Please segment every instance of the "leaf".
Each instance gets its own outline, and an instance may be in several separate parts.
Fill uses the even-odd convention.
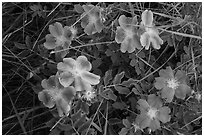
[[[56,126],[61,130],[64,131],[68,131],[72,130],[72,126],[70,124],[66,124],[60,123]]]
[[[26,78],[28,80],[34,76],[33,73],[34,72],[29,72]]]
[[[25,41],[26,45],[28,48],[29,49],[33,48],[32,47],[31,39],[27,34]]]
[[[82,134],[80,135],[97,135],[97,133],[94,128],[89,128],[89,129],[88,133],[86,129],[80,133]]]
[[[92,62],[93,69],[95,69],[99,67],[102,63],[102,62],[100,58],[98,58]]]
[[[80,4],[75,4],[74,6],[74,10],[78,13],[83,13],[84,11],[84,10]]]
[[[127,106],[124,102],[116,102],[111,105],[116,109],[118,109],[122,110],[128,107]]]
[[[121,83],[121,79],[124,77],[125,72],[124,71],[116,75],[113,81],[114,86],[116,84],[120,84]]]
[[[60,129],[56,128],[55,128],[48,134],[51,135],[60,135],[61,131]]]
[[[113,92],[114,91],[109,88],[108,88],[102,92],[101,95],[103,97],[108,100],[110,99],[114,101],[116,101],[117,97]]]
[[[81,126],[85,121],[86,123],[86,115],[81,115],[83,116],[74,123],[74,127],[77,128]]]
[[[110,118],[108,121],[109,124],[112,125],[117,125],[122,123],[121,120],[122,119],[114,118]]]
[[[130,64],[132,67],[137,66],[135,65],[139,62],[135,59],[133,59],[130,61]]]
[[[112,70],[107,70],[109,71],[106,71],[104,78],[104,84],[105,86],[109,84],[109,83],[112,79]]]
[[[126,135],[128,133],[129,129],[125,128],[122,128],[120,132],[117,134],[122,135]]]
[[[109,49],[107,49],[105,53],[107,56],[112,56],[113,52]]]
[[[72,121],[76,121],[77,119],[81,118],[82,114],[81,115],[81,110],[79,110],[79,111],[71,115],[71,117]]]
[[[135,83],[134,79],[130,78],[126,81],[123,81],[121,85],[126,87],[130,87],[130,86],[135,84]]]
[[[19,49],[27,49],[27,48],[26,44],[22,44],[17,42],[14,42],[15,47],[17,47]]]
[[[54,119],[53,117],[52,119],[45,123],[47,127],[51,128],[52,127],[55,125],[56,121],[55,117]]]
[[[132,92],[134,92],[135,95],[140,95],[140,93],[135,87],[134,89],[133,87]]]
[[[80,133],[85,130],[87,130],[91,123],[91,119],[87,121],[78,128],[78,132],[80,132]]]
[[[119,93],[120,94],[126,94],[126,95],[130,93],[130,90],[126,87],[118,86],[114,86],[114,87]]]
[[[122,121],[124,126],[127,128],[130,128],[132,124],[130,123],[128,119],[123,119]]]
[[[17,55],[17,56],[21,58],[23,58],[29,55],[30,53],[30,51],[28,50],[24,50]]]
[[[89,105],[85,102],[82,101],[81,104],[81,109],[84,113],[88,114],[89,112]]]

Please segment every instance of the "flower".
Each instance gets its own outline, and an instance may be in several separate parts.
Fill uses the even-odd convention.
[[[140,37],[140,41],[142,46],[145,47],[146,50],[148,50],[150,46],[150,43],[152,43],[152,46],[156,49],[160,49],[162,44],[163,44],[163,40],[160,38],[158,34],[159,34],[158,30],[155,27],[153,23],[153,13],[149,10],[150,11],[146,10],[142,13],[142,18],[141,25],[140,27],[143,32]]]
[[[66,49],[70,46],[71,42],[76,35],[77,31],[75,28],[66,26],[63,28],[61,23],[57,22],[55,23],[53,24],[55,25],[49,25],[49,30],[51,34],[47,34],[45,38],[46,38],[46,42],[44,43],[44,47],[48,49],[52,49],[59,50]]]
[[[45,89],[38,93],[38,97],[41,102],[43,102],[44,105],[49,108],[53,108],[56,105],[58,112],[59,116],[62,117],[65,115],[68,116],[71,108],[72,99],[73,99],[76,93],[74,87],[70,86],[65,88],[60,84],[57,76],[50,76],[49,79],[45,80],[47,79],[42,80],[41,85]]]
[[[154,85],[156,89],[162,90],[161,91],[161,97],[167,99],[166,101],[169,102],[173,101],[174,95],[178,98],[183,99],[185,99],[186,95],[186,94],[191,92],[191,88],[186,84],[186,81],[187,77],[183,71],[178,70],[174,76],[174,74],[173,69],[172,71],[171,67],[167,67],[166,69],[163,69],[159,71],[159,73],[160,77],[155,78],[156,82]]]
[[[79,4],[75,6],[75,10],[79,13],[84,13],[80,16],[82,17],[81,27],[84,28],[84,32],[88,35],[91,35],[96,33],[96,32],[100,33],[102,31],[103,27],[104,27],[102,23],[101,12],[100,8],[97,6],[92,5],[92,4],[80,6],[82,5],[80,5]]]
[[[82,97],[86,99],[88,101],[90,101],[96,97],[96,93],[95,93],[94,89],[90,89],[92,90],[85,91],[83,96]]]
[[[150,95],[148,95],[148,97],[147,101],[143,99],[141,99],[137,102],[139,105],[140,115],[137,116],[136,120],[139,124],[139,126],[142,130],[143,129],[147,127],[148,127],[153,131],[160,129],[160,120],[163,123],[170,121],[170,117],[169,112],[170,114],[170,109],[167,107],[166,106],[162,107],[162,103],[160,99],[160,98],[153,94]]]
[[[136,15],[135,17],[131,19],[131,18],[124,16],[126,15],[121,15],[118,20],[120,25],[120,26],[117,27],[116,33],[115,40],[117,43],[121,43],[121,49],[120,47],[121,52],[125,53],[127,51],[130,53],[134,52],[136,48],[139,49],[143,48],[142,47],[139,41],[139,38],[137,34],[136,27],[135,25],[137,24],[137,19]]]
[[[91,85],[97,85],[100,81],[100,76],[94,74],[89,72],[91,70],[92,66],[85,56],[80,56],[75,60],[71,58],[65,58],[64,57],[63,62],[58,63],[57,68],[59,71],[59,80],[61,84],[65,87],[67,87],[71,85],[74,81],[75,87],[75,89],[78,91],[87,90],[85,91],[90,91],[91,89]]]

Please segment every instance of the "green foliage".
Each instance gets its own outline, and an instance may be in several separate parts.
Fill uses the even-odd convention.
[[[2,134],[25,134],[78,135],[174,135],[183,134],[187,135],[202,134],[202,34],[202,4],[198,2],[166,2],[160,3],[144,2],[114,2],[110,3],[102,2],[83,2],[75,3],[71,2],[47,3],[3,2],[2,7],[2,111]]]

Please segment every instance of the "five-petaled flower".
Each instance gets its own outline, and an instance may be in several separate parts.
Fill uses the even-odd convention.
[[[84,5],[82,6],[78,4],[79,5],[75,5],[75,10],[79,13],[84,13],[81,16],[82,20],[81,23],[81,27],[84,28],[84,32],[88,35],[91,35],[96,33],[96,32],[100,33],[102,30],[104,26],[103,25],[101,16],[101,12],[100,7],[89,4],[90,5]]]
[[[154,24],[153,23],[153,13],[151,11],[145,10],[142,14],[142,19],[140,27],[140,30],[144,33],[141,33],[140,40],[142,46],[147,50],[149,49],[151,42],[152,44],[152,46],[156,49],[160,49],[162,44],[163,44],[163,40],[159,37],[159,33],[157,29],[156,29]]]
[[[84,90],[89,91],[92,89],[91,85],[97,85],[100,81],[100,76],[94,74],[89,72],[91,70],[92,66],[85,56],[80,56],[75,60],[71,58],[65,58],[64,57],[63,62],[58,63],[57,68],[59,72],[59,80],[61,84],[65,87],[67,87],[71,85],[74,82],[75,87],[76,91],[82,91]]]
[[[72,100],[74,97],[76,93],[76,90],[71,86],[67,87],[63,87],[59,82],[59,80],[57,76],[50,76],[49,79],[46,79],[42,80],[41,85],[45,89],[38,93],[38,97],[40,101],[42,101],[45,106],[49,108],[53,108],[56,104],[56,107],[58,111],[59,116],[62,117],[65,115],[68,116],[71,109],[71,106]]]
[[[136,120],[139,124],[140,128],[143,129],[147,127],[148,127],[153,131],[160,129],[160,120],[163,123],[169,122],[171,117],[170,118],[169,112],[170,114],[170,108],[166,107],[167,106],[162,107],[162,102],[160,98],[153,94],[149,95],[147,101],[143,99],[141,99],[137,102],[139,105],[140,115],[137,116]]]
[[[159,73],[160,77],[155,78],[156,82],[154,87],[160,90],[161,90],[161,97],[167,99],[167,102],[171,102],[173,99],[175,94],[176,98],[185,99],[186,95],[186,94],[191,92],[191,88],[186,84],[187,75],[186,77],[185,72],[178,70],[174,76],[174,74],[173,69],[172,71],[171,67],[167,67],[165,70],[163,69],[159,71]]]
[[[71,27],[67,26],[66,26],[63,28],[62,24],[58,22],[54,23],[54,25],[49,25],[49,28],[50,34],[47,34],[45,38],[46,38],[46,42],[44,43],[44,47],[48,49],[55,49],[56,51],[66,49],[68,49],[71,43],[71,42],[76,35],[77,31],[76,28]]]
[[[131,19],[131,18],[124,16],[126,15],[121,15],[118,20],[120,26],[117,27],[116,33],[115,40],[117,43],[121,43],[121,49],[120,47],[121,52],[125,53],[127,51],[130,53],[134,52],[136,48],[139,49],[143,48],[142,47],[139,41],[139,36],[137,34],[137,29],[135,25],[137,24],[137,19],[136,15],[135,17]]]

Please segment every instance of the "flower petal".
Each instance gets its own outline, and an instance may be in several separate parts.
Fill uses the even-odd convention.
[[[146,114],[142,114],[142,115],[137,116],[136,120],[139,124],[139,126],[142,130],[143,129],[147,127],[149,127],[151,120]]]
[[[176,91],[171,88],[167,87],[166,87],[162,89],[161,92],[161,97],[166,99],[167,102],[171,102],[173,100],[175,92]]]
[[[141,99],[136,102],[139,104],[139,108],[137,109],[139,109],[141,113],[147,112],[150,106],[149,105],[146,100],[142,99]]]
[[[170,79],[174,78],[174,73],[170,66],[168,67],[165,68],[167,69],[161,69],[159,72],[160,77],[167,78],[165,79]]]
[[[69,86],[69,87],[64,88],[61,93],[63,98],[66,100],[64,101],[70,102],[73,98],[75,96],[76,92],[75,88],[73,86]]]
[[[140,42],[143,47],[145,47],[146,50],[148,50],[150,45],[150,37],[148,33],[146,32],[145,32],[141,35],[140,40]]]
[[[122,43],[122,42],[125,38],[126,37],[125,32],[122,28],[118,26],[116,32],[115,41],[118,43]]]
[[[63,33],[63,28],[61,23],[57,22],[55,23],[53,24],[55,25],[49,25],[49,30],[51,34],[55,37],[61,37]]]
[[[86,56],[79,56],[76,60],[76,67],[78,70],[85,71],[90,71],[92,67],[91,63],[87,60]]]
[[[79,77],[75,77],[75,87],[76,91],[85,91],[83,90],[90,91],[91,89],[91,85],[85,81],[83,80],[82,79],[82,78],[78,76]]]
[[[95,33],[96,33],[96,29],[95,28],[94,23],[87,23],[89,24],[85,27],[84,31],[87,35],[91,35]]]
[[[134,19],[124,16],[126,15],[121,15],[118,20],[120,26],[124,29],[129,28],[127,27],[131,27],[131,25],[136,25],[132,23],[136,23],[136,18],[132,18]]]
[[[151,121],[149,126],[152,131],[154,131],[158,129],[160,129],[160,124],[159,120],[155,119],[151,120]]]
[[[74,59],[70,58],[65,58],[62,60],[64,61],[57,64],[57,69],[61,71],[70,71],[74,69],[76,64],[76,61]]]
[[[121,44],[120,51],[121,49],[121,52],[125,53],[128,49],[130,45],[131,39],[127,37],[126,37]]]
[[[65,115],[68,116],[71,109],[71,100],[69,103],[64,100],[65,99],[59,98],[61,99],[56,100],[56,105],[58,112],[59,116],[62,117]]]
[[[62,72],[59,76],[59,80],[60,84],[64,86],[64,87],[68,87],[69,86],[73,83],[74,79],[74,76],[69,72]]]
[[[160,38],[158,34],[154,34],[156,35],[151,35],[151,39],[152,45],[155,49],[160,49],[161,47],[162,46],[159,46],[163,44],[163,40]]]
[[[82,79],[86,81],[88,83],[92,85],[97,85],[100,81],[100,76],[94,74],[87,71],[85,71],[82,73],[81,74]]]
[[[153,19],[153,13],[149,10],[150,11],[146,10],[142,13],[142,24],[148,27],[152,27]]]
[[[178,88],[175,90],[175,94],[177,98],[184,99],[185,99],[187,93],[191,93],[191,89],[188,85],[184,84],[179,84]]]
[[[159,90],[165,87],[166,85],[167,79],[162,77],[159,77],[155,78],[156,82],[154,84],[155,88]]]
[[[38,99],[42,102],[43,102],[44,105],[49,108],[53,108],[55,104],[50,94],[49,95],[49,91],[44,90],[38,93]]]
[[[54,36],[50,34],[47,34],[45,38],[46,40],[45,44],[44,42],[44,47],[48,49],[53,49],[57,47],[56,42],[56,40]]]
[[[157,109],[161,107],[162,105],[161,99],[157,96],[154,94],[150,94],[148,97],[148,101],[147,101],[150,106],[154,108],[158,108]]]
[[[89,24],[88,16],[87,15],[82,19],[81,23],[81,27],[84,28]],[[82,13],[82,15],[83,15],[83,14]]]
[[[186,84],[186,81],[187,77],[184,71],[178,70],[175,75],[175,76],[180,83],[182,84]]]
[[[101,19],[100,18],[96,20],[95,24],[95,28],[99,34],[102,30],[103,28],[103,25]]]
[[[140,39],[136,32],[135,33],[132,38],[132,46],[135,47],[140,50],[141,48],[142,50],[142,46],[140,42]]]
[[[41,86],[45,89],[54,89],[57,85],[56,77],[54,76],[50,76],[47,80],[45,79],[41,81]]]
[[[171,116],[169,114],[171,111],[169,107],[161,107],[158,112],[157,115],[157,117],[161,122],[165,123],[169,121],[170,121]]]
[[[130,39],[130,44],[127,48],[128,53],[130,53],[134,52],[136,47],[135,46],[136,43],[134,43],[133,39]]]

